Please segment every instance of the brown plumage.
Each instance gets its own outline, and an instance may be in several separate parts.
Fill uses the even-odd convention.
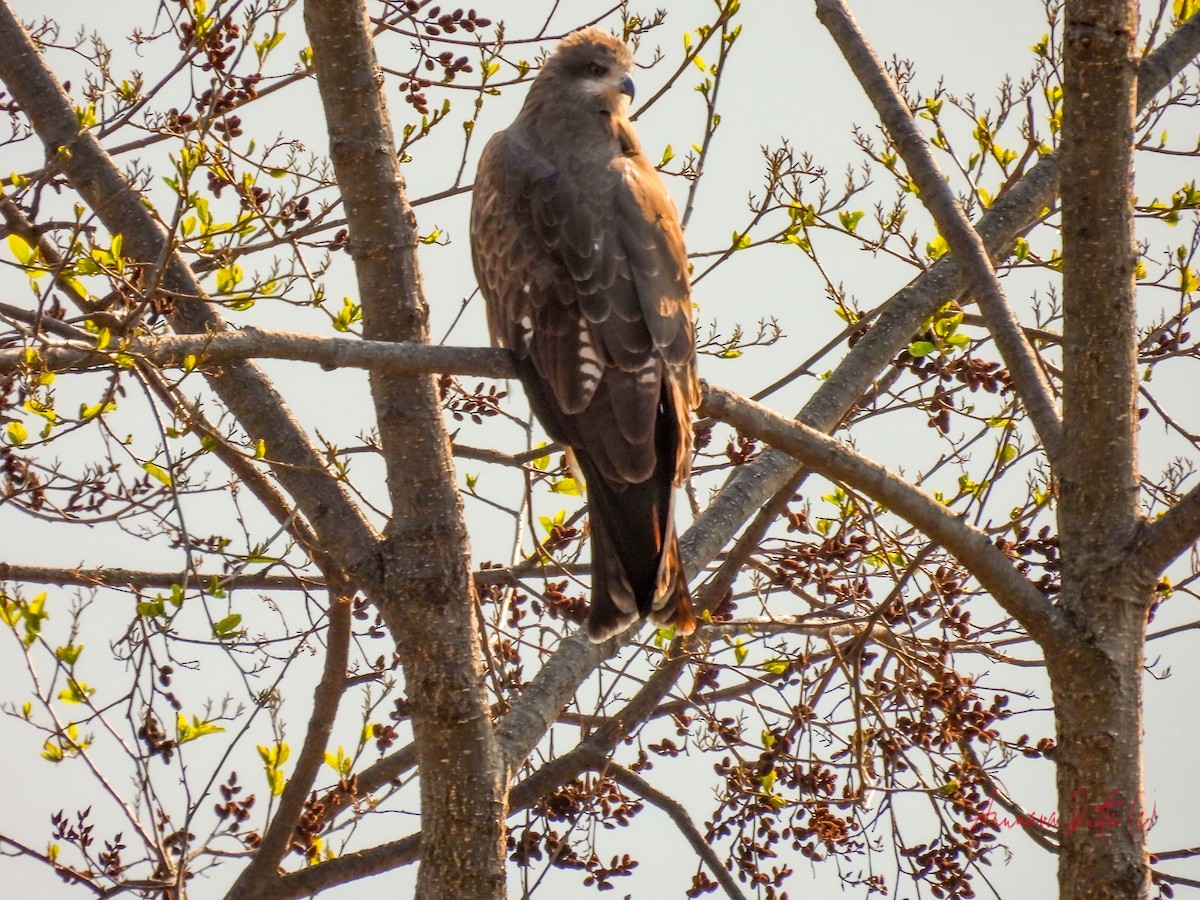
[[[687,634],[696,628],[674,528],[674,490],[689,474],[692,447],[691,412],[699,403],[686,251],[674,205],[656,170],[642,153],[626,111],[633,92],[631,54],[622,42],[600,29],[589,28],[566,37],[538,75],[515,122],[492,138],[483,152],[475,185],[471,219],[471,240],[476,274],[485,299],[493,342],[512,350],[530,405],[549,435],[568,449],[587,480],[592,540],[593,583],[588,632],[593,641],[605,640],[642,616]]]

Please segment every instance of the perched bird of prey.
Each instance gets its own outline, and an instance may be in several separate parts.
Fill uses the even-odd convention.
[[[601,642],[642,616],[687,634],[696,628],[674,527],[674,489],[689,475],[692,447],[691,412],[699,403],[686,250],[675,207],[655,168],[643,154],[627,113],[634,91],[631,53],[620,40],[596,27],[567,36],[540,71],[515,122],[488,142],[480,160],[471,213],[471,241],[477,278],[486,303],[493,342],[511,350],[534,414],[585,478],[589,501],[593,580],[588,635]]]

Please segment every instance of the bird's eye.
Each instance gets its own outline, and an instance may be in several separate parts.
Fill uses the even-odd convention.
[[[590,75],[594,77],[601,77],[605,75],[608,69],[603,64],[597,63],[591,63],[588,69]]]

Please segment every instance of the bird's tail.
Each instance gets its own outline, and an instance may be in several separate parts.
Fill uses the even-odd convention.
[[[598,473],[585,454],[576,453],[588,485],[592,547],[592,598],[588,623],[588,638],[598,643],[620,632],[643,615],[661,627],[673,627],[678,634],[692,634],[696,626],[674,526],[673,505],[674,484],[669,473],[656,471],[646,482],[614,485]]]

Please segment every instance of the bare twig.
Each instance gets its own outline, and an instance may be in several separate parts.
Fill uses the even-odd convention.
[[[636,793],[664,812],[681,832],[697,855],[701,858],[720,883],[728,897],[738,900],[745,900],[746,895],[742,892],[737,882],[708,842],[695,826],[683,805],[673,798],[654,787],[643,778],[624,767],[606,760],[599,772],[622,786]]]
[[[260,896],[260,890],[275,878],[276,869],[288,851],[293,833],[303,811],[306,798],[324,761],[325,753],[336,716],[338,704],[346,686],[346,671],[350,646],[352,604],[349,596],[337,596],[330,605],[323,675],[314,693],[313,709],[309,719],[307,733],[294,770],[280,797],[279,805],[256,853],[234,884],[230,895],[241,897]]]

